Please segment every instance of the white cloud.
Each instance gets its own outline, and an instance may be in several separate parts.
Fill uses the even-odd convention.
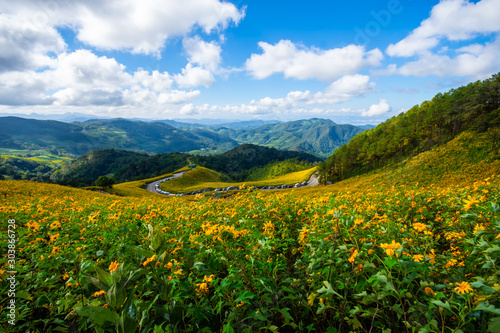
[[[182,69],[182,74],[178,74],[174,75],[174,79],[177,84],[180,88],[185,88],[201,86],[210,87],[214,81],[213,75],[210,71],[205,69],[201,67],[194,67],[189,63],[186,67]]]
[[[188,56],[188,59],[190,63],[198,65],[214,73],[218,68],[221,61],[221,48],[217,43],[213,42],[208,43],[204,41],[198,36],[186,39],[183,42],[183,46]]]
[[[149,72],[141,68],[140,68],[133,74],[133,80],[135,84],[133,88],[136,90],[143,88],[147,88],[153,91],[157,92],[161,92],[167,90],[172,87],[173,79],[170,74],[166,72],[161,73],[155,69],[151,74]]]
[[[425,52],[439,44],[440,40],[445,39],[452,41],[459,41],[468,40],[476,37],[480,34],[487,34],[500,31],[500,1],[496,0],[484,0],[474,3],[467,0],[445,0],[433,7],[430,17],[422,22],[419,27],[412,31],[409,36],[397,43],[389,45],[386,51],[388,55],[393,56],[407,57]]]
[[[361,116],[366,117],[370,117],[383,114],[387,112],[391,109],[386,99],[379,99],[379,103],[371,105],[367,111],[363,111],[361,112]]]
[[[255,115],[272,114],[296,114],[300,113],[309,114],[334,113],[343,112],[351,112],[351,109],[336,110],[326,110],[318,107],[322,105],[333,105],[349,101],[353,98],[362,96],[368,93],[373,93],[375,85],[368,76],[356,74],[342,77],[326,88],[324,92],[311,93],[310,91],[293,91],[281,98],[274,98],[266,97],[259,100],[253,100],[249,103],[236,106],[214,107],[220,112],[231,112],[235,114],[251,114]],[[208,106],[204,106],[204,110],[207,110]]]
[[[470,77],[474,79],[485,79],[497,72],[500,67],[500,39],[498,39],[492,43],[486,43],[485,45],[477,44],[470,45],[456,50],[454,56],[429,53],[423,54],[417,60],[406,63],[399,67],[395,65],[391,65],[381,73],[391,74],[396,73],[407,76],[421,76],[436,75],[441,77],[450,76],[461,76]]]
[[[375,83],[371,82],[369,76],[357,74],[355,75],[347,75],[333,82],[330,86],[326,88],[324,93],[317,93],[313,101],[309,103],[320,104],[334,104],[351,101],[352,98],[357,97],[374,92]]]
[[[50,65],[53,60],[46,54],[52,52],[57,54],[65,50],[66,45],[64,41],[57,31],[53,27],[45,26],[41,26],[36,29],[30,25],[28,21],[22,18],[9,15],[0,14],[0,73],[8,71],[22,71],[27,69],[31,70]]]
[[[350,45],[343,48],[339,48],[327,50],[323,50],[296,45],[288,40],[282,40],[274,45],[269,44],[265,42],[260,42],[259,47],[263,50],[263,54],[252,54],[250,58],[246,61],[245,67],[251,74],[254,78],[263,79],[277,73],[282,73],[287,78],[293,78],[302,80],[309,79],[316,79],[322,81],[332,81],[341,76],[355,73],[363,68],[371,66],[378,66],[383,58],[381,51],[377,49],[366,52],[363,46]]]
[[[31,21],[31,25],[37,28],[41,25],[53,27],[58,26],[69,26],[76,31],[78,39],[88,45],[105,50],[128,50],[134,53],[159,55],[167,39],[178,36],[184,36],[197,27],[201,28],[207,33],[217,30],[225,29],[233,21],[236,25],[245,17],[244,9],[240,10],[230,3],[217,0],[171,0],[167,1],[157,0],[138,1],[134,0],[110,0],[104,1],[90,0],[56,1],[21,0],[2,3],[2,13],[15,14],[27,18]]]
[[[186,104],[181,107],[179,113],[182,115],[193,115],[199,113],[195,110],[195,106],[191,103],[187,104]]]
[[[49,68],[41,71],[6,72],[0,74],[0,104],[13,105],[31,104],[36,105],[44,105],[48,104],[81,106],[90,105],[113,106],[130,105],[134,106],[169,105],[174,105],[188,102],[200,94],[199,90],[190,91],[176,90],[171,89],[173,80],[169,73],[154,71],[150,73],[141,68],[131,75],[125,71],[125,66],[119,63],[114,59],[103,56],[99,57],[88,50],[80,50],[70,53],[62,53],[56,58],[52,60]]]

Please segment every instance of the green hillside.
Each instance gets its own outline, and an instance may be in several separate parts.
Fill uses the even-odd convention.
[[[221,127],[214,129],[218,133],[231,138],[241,143],[248,143],[270,147],[283,150],[294,150],[311,152],[321,156],[327,157],[336,149],[346,143],[353,137],[359,133],[363,132],[365,129],[351,125],[339,125],[330,120],[324,119],[308,119],[275,124],[270,124],[253,129],[245,130]]]
[[[334,152],[319,168],[322,181],[337,181],[374,170],[403,164],[407,159],[448,142],[464,131],[483,132],[490,128],[500,126],[500,73],[488,79],[483,81],[478,81],[436,96],[430,101],[426,101],[397,116],[391,118],[374,128],[356,136],[351,141]],[[496,137],[493,141],[499,141],[500,137]],[[496,131],[492,135],[498,135]]]
[[[295,163],[312,167],[314,162],[318,162],[319,158],[311,154],[289,151],[280,151],[273,148],[262,147],[253,145],[242,145],[222,154],[207,156],[192,155],[185,153],[171,153],[151,155],[128,151],[112,149],[95,150],[85,154],[66,164],[59,170],[55,171],[51,176],[51,180],[56,183],[74,186],[91,186],[99,176],[106,175],[113,177],[117,183],[154,177],[158,175],[172,172],[190,163],[195,163],[225,174],[234,181],[245,181],[251,169],[263,167],[272,162],[295,159]]]
[[[309,163],[317,162],[321,159],[313,155],[304,152],[288,151],[284,151],[266,147],[250,144],[244,144],[220,155],[208,156],[194,156],[190,158],[191,161],[200,165],[217,171],[225,174],[235,181],[246,181],[247,170],[258,167],[263,167],[272,162],[283,161],[290,159],[297,159]]]
[[[238,144],[233,140],[213,132],[201,129],[190,131],[183,130],[161,122],[152,122],[132,121],[123,119],[101,120],[95,120],[83,122],[75,122],[70,124],[56,121],[27,119],[15,117],[0,117],[0,148],[4,148],[31,151],[47,149],[53,154],[79,156],[92,150],[109,148],[120,149],[149,153],[185,152],[204,149],[210,151],[227,151]]]

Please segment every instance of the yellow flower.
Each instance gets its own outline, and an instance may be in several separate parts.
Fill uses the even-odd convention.
[[[311,306],[314,304],[314,301],[317,295],[317,293],[312,293],[307,297],[308,301],[308,305]]]
[[[475,204],[480,202],[480,201],[471,196],[468,196],[468,200],[464,200],[464,202],[467,204],[464,206],[464,210],[467,211]]]
[[[476,224],[475,228],[474,226],[474,231],[473,233],[475,234],[481,231],[485,231],[486,230],[486,226],[485,228],[484,224],[480,223],[482,224]]]
[[[422,223],[414,223],[413,226],[414,229],[420,232],[422,232],[426,230],[427,229],[427,225],[426,225]]]
[[[379,246],[382,248],[386,250],[386,254],[392,258],[393,257],[395,253],[394,250],[397,250],[401,248],[401,244],[399,243],[397,243],[393,240],[391,244],[385,243],[383,243]]]
[[[205,294],[209,292],[208,282],[203,282],[201,283],[194,284],[197,286],[196,292],[199,297],[201,297],[205,292]]]
[[[147,259],[143,264],[143,266],[146,266],[153,261],[155,261],[157,257],[158,256],[154,255],[153,256]]]
[[[204,276],[204,281],[208,283],[211,283],[213,280],[213,276],[214,278],[213,273],[212,275],[208,276],[210,277]]]
[[[61,226],[61,224],[57,221],[54,222],[50,224],[50,228],[53,229],[60,228]]]
[[[112,262],[109,266],[109,268],[108,268],[110,272],[115,272],[119,266],[119,263],[116,261]]]
[[[93,297],[97,297],[101,295],[106,295],[106,292],[103,290],[96,292],[91,296]]]
[[[357,255],[360,252],[357,249],[353,251],[349,259],[348,260],[349,262],[354,263],[355,260]]]
[[[415,255],[413,256],[413,260],[416,262],[421,262],[424,258],[424,256],[420,254]]]
[[[468,282],[464,281],[460,283],[455,283],[459,286],[453,289],[459,293],[463,294],[471,292],[473,292],[473,290],[471,286]]]

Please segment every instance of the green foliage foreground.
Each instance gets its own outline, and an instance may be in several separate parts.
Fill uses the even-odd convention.
[[[6,319],[8,301],[7,257],[1,259],[2,292],[0,298],[2,309],[2,332],[55,332],[59,331],[132,332],[455,332],[478,329],[497,332],[500,324],[499,277],[500,241],[499,182],[497,177],[490,177],[466,186],[424,187],[404,185],[388,188],[367,187],[362,190],[330,192],[323,188],[314,192],[298,190],[275,193],[247,191],[226,199],[197,198],[196,202],[179,199],[123,198],[45,184],[0,180],[2,231],[7,234],[6,220],[16,219],[16,326],[9,325]]]

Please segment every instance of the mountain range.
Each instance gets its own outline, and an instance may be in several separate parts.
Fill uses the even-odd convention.
[[[349,125],[339,125],[330,120],[322,119],[302,120],[280,123],[259,120],[235,122],[212,126],[181,122],[173,120],[147,122],[138,120],[118,119],[97,119],[68,123],[52,120],[38,120],[9,116],[0,118],[0,148],[34,151],[35,150],[47,150],[54,154],[79,156],[95,149],[111,148],[153,154],[173,152],[224,152],[242,144],[254,144],[282,150],[290,150],[307,152],[326,158],[337,148],[348,142],[352,138],[368,128]]]

